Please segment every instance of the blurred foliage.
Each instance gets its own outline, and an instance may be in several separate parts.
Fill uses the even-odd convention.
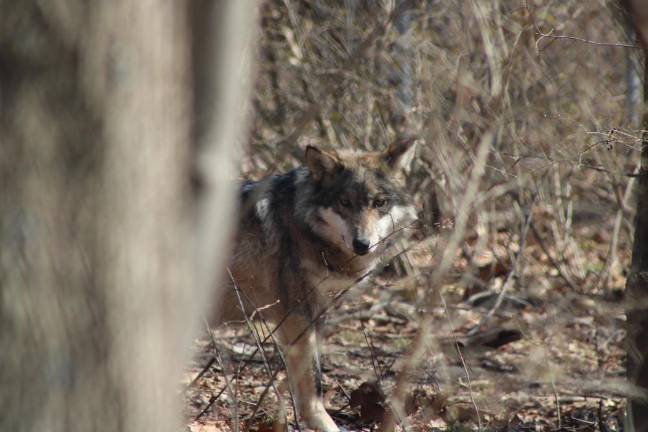
[[[426,210],[434,206],[425,195],[437,191],[443,215],[451,216],[464,189],[479,138],[492,127],[496,133],[481,190],[499,189],[485,200],[497,210],[511,210],[512,204],[525,206],[539,193],[540,202],[565,223],[565,219],[614,210],[637,158],[638,125],[629,124],[626,97],[626,62],[637,50],[541,37],[539,32],[574,36],[601,42],[623,42],[627,41],[612,1],[577,2],[508,1],[474,2],[413,1],[394,9],[392,3],[366,0],[308,1],[270,0],[263,3],[259,77],[254,98],[254,123],[245,172],[254,176],[289,168],[301,154],[296,148],[311,144],[332,148],[382,149],[402,135],[417,136],[421,143],[414,174],[413,189]],[[493,214],[499,228],[515,222],[514,215]]]

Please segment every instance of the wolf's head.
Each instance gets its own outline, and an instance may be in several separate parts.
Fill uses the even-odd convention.
[[[405,189],[405,175],[413,158],[415,149],[414,140],[408,140],[394,143],[384,152],[369,152],[361,153],[324,151],[312,146],[307,147],[305,155],[306,162],[314,188],[311,204],[315,206],[311,227],[317,234],[349,256],[358,255],[373,255],[381,252],[384,248],[386,241],[399,231],[411,224],[418,216]]]

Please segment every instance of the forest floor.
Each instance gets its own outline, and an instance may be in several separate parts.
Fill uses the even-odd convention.
[[[340,307],[329,312],[323,338],[324,397],[327,408],[339,425],[350,431],[372,431],[381,418],[418,329],[421,314],[431,314],[435,317],[431,346],[416,372],[409,371],[408,417],[399,427],[409,431],[477,430],[480,423],[485,430],[534,431],[622,431],[625,412],[625,373],[623,289],[631,252],[627,240],[620,239],[617,264],[608,265],[614,215],[595,215],[575,223],[569,235],[562,236],[561,247],[555,247],[557,237],[546,211],[538,210],[520,255],[520,236],[502,231],[491,236],[490,250],[474,255],[477,238],[467,238],[451,272],[440,287],[426,286],[426,275],[435,267],[434,255],[420,250],[409,254],[415,276],[408,278],[377,277],[371,287],[350,291]],[[263,344],[268,368],[278,371],[273,387],[262,356],[249,357],[257,346],[248,328],[218,330],[215,337],[222,358],[199,377],[200,371],[209,364],[214,352],[210,337],[196,342],[198,354],[185,379],[187,427],[191,432],[231,431],[232,419],[238,416],[241,430],[265,432],[282,429],[287,420],[290,430],[296,430],[285,375],[272,343]],[[497,300],[508,279],[510,283],[499,306]]]

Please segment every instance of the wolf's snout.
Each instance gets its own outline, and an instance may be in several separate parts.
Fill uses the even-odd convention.
[[[353,248],[355,253],[359,255],[363,255],[367,254],[369,250],[370,244],[368,240],[357,238],[353,240]]]

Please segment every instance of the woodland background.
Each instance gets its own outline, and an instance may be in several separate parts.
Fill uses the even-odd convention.
[[[383,149],[394,140],[415,136],[420,146],[409,181],[427,228],[403,245],[408,251],[376,278],[373,289],[351,291],[329,315],[324,361],[326,398],[337,421],[352,430],[370,427],[389,407],[383,396],[391,394],[409,363],[405,360],[427,324],[431,341],[417,368],[409,371],[407,430],[486,427],[490,430],[621,430],[625,411],[625,322],[623,298],[631,257],[634,219],[633,186],[638,169],[641,135],[643,60],[630,23],[617,1],[439,1],[390,3],[366,0],[328,1],[275,1],[262,3],[259,70],[253,93],[253,120],[243,173],[254,178],[287,170],[298,164],[305,144],[328,148]],[[270,430],[291,408],[280,372],[278,388],[268,388],[270,376],[261,356],[250,358],[257,345],[247,329],[220,335],[231,364],[217,365],[191,385],[188,396],[192,430],[224,429],[235,413],[253,430]],[[208,345],[188,380],[193,379],[214,353]],[[281,366],[270,343],[263,348],[273,371]],[[461,346],[462,360],[453,344]]]
[[[626,411],[634,404],[635,430],[648,430],[648,409],[636,384],[648,387],[647,347],[648,243],[648,164],[643,87],[648,10],[642,0],[467,0],[463,1],[295,0],[167,1],[97,0],[0,0],[0,430],[16,431],[162,431],[293,430],[298,428],[276,348],[265,339],[263,325],[205,332],[202,317],[218,289],[213,283],[223,264],[232,217],[234,177],[258,178],[298,166],[307,143],[327,148],[383,149],[393,140],[415,138],[419,145],[408,185],[421,211],[421,224],[368,289],[349,291],[329,313],[323,341],[325,400],[337,422],[348,430],[623,430]]]

